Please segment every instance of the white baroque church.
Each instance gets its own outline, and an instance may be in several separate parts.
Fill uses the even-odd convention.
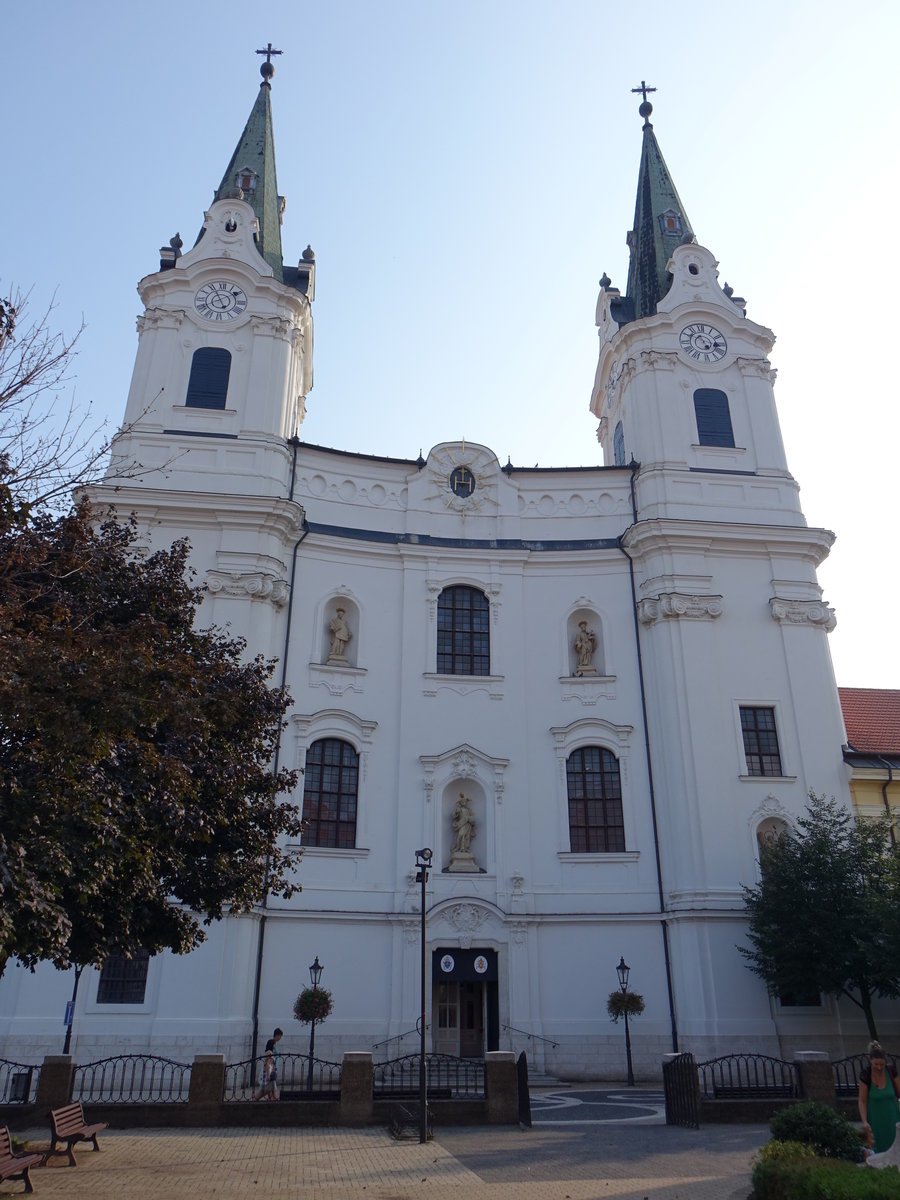
[[[775,338],[719,280],[715,256],[698,242],[658,146],[647,101],[626,291],[603,276],[596,312],[600,349],[591,405],[606,466],[519,469],[476,442],[445,441],[417,460],[373,456],[304,443],[302,426],[313,377],[314,254],[285,264],[274,156],[270,65],[194,248],[164,247],[159,268],[141,281],[135,370],[107,484],[93,489],[94,504],[134,514],[152,547],[187,535],[205,596],[200,617],[246,638],[249,653],[275,657],[293,700],[280,761],[303,770],[296,797],[306,821],[299,896],[214,925],[205,945],[185,958],[165,954],[86,970],[78,993],[73,1052],[80,1061],[139,1048],[187,1061],[195,1051],[241,1059],[278,1024],[287,1031],[283,1049],[304,1049],[308,1030],[292,1020],[292,1004],[317,956],[335,1004],[315,1043],[322,1058],[373,1048],[383,1056],[417,1049],[421,954],[416,850],[433,849],[426,908],[428,1046],[472,1057],[491,1049],[526,1049],[533,1067],[565,1078],[624,1076],[623,1032],[605,1014],[621,956],[647,1009],[631,1027],[637,1075],[657,1077],[662,1055],[678,1046],[704,1058],[742,1048],[787,1055],[797,1048],[839,1049],[865,1033],[859,1019],[822,996],[771,998],[736,950],[744,936],[741,885],[756,881],[759,838],[802,812],[809,788],[849,801],[841,711],[826,638],[835,621],[815,578],[833,534],[806,524],[782,443],[768,356]],[[0,983],[0,1049],[12,1059],[59,1050],[73,974],[9,968]]]

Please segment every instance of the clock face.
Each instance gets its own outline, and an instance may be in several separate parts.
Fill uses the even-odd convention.
[[[713,326],[702,323],[695,323],[684,327],[679,336],[679,341],[682,351],[695,361],[707,363],[720,361],[727,353],[727,342],[724,335]]]
[[[226,280],[214,280],[202,286],[197,292],[194,299],[195,308],[199,315],[210,321],[217,322],[234,320],[243,314],[247,306],[247,298],[245,293],[237,283]]]
[[[457,466],[451,473],[449,482],[451,490],[457,497],[466,498],[472,495],[475,489],[475,476],[467,466]]]

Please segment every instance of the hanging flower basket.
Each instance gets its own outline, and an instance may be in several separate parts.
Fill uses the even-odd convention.
[[[630,1017],[641,1015],[645,1007],[644,999],[640,994],[615,990],[608,995],[607,1010],[611,1020],[615,1023],[626,1014]]]
[[[318,1024],[325,1020],[332,1011],[333,1004],[331,992],[326,989],[307,987],[298,996],[294,1004],[294,1018],[303,1023],[310,1024],[314,1019]]]

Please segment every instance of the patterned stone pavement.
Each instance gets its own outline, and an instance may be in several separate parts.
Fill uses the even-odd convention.
[[[746,1200],[750,1190],[749,1167],[752,1152],[768,1138],[764,1126],[709,1126],[700,1132],[666,1127],[654,1111],[653,1095],[598,1088],[562,1092],[534,1098],[535,1128],[488,1127],[441,1129],[433,1142],[394,1141],[384,1129],[176,1129],[109,1131],[100,1136],[101,1154],[87,1147],[77,1151],[78,1167],[71,1169],[62,1155],[32,1173],[37,1196],[111,1200],[243,1200],[252,1195],[295,1200],[416,1200],[640,1200]],[[0,1195],[22,1192],[21,1184],[0,1184]],[[46,1146],[46,1131],[35,1128],[30,1137]]]

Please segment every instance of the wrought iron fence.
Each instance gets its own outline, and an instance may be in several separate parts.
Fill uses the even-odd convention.
[[[838,1096],[854,1096],[858,1094],[859,1078],[860,1072],[869,1065],[869,1055],[862,1053],[837,1060],[832,1062],[835,1091]],[[888,1068],[896,1073],[898,1069],[898,1061],[897,1056],[886,1052],[885,1057]]]
[[[483,1061],[474,1059],[464,1059],[442,1054],[426,1055],[427,1093],[432,1098],[442,1097],[452,1098],[463,1097],[482,1098],[485,1093],[485,1074]],[[386,1098],[392,1096],[410,1096],[418,1093],[419,1085],[420,1055],[410,1054],[387,1062],[376,1064],[374,1068],[374,1092],[376,1098]]]
[[[0,1104],[27,1104],[35,1101],[41,1067],[38,1065],[24,1064],[0,1058]]]
[[[692,1054],[687,1052],[670,1056],[663,1064],[663,1073],[666,1119],[666,1124],[699,1130],[699,1097],[697,1065]]]
[[[77,1066],[74,1072],[72,1099],[84,1102],[152,1103],[187,1104],[190,1084],[191,1065],[156,1056],[139,1054],[117,1056]]]
[[[309,1055],[288,1053],[284,1054],[279,1053],[277,1059],[277,1085],[280,1099],[302,1099],[312,1094],[317,1098],[339,1097],[341,1087],[342,1063],[313,1058],[312,1086],[309,1088]],[[265,1055],[226,1065],[223,1098],[224,1102],[232,1102],[250,1100],[262,1094],[261,1081]]]
[[[765,1055],[748,1053],[724,1056],[698,1064],[701,1094],[706,1098],[727,1098],[783,1096],[798,1097],[800,1093],[798,1073],[794,1063]]]

